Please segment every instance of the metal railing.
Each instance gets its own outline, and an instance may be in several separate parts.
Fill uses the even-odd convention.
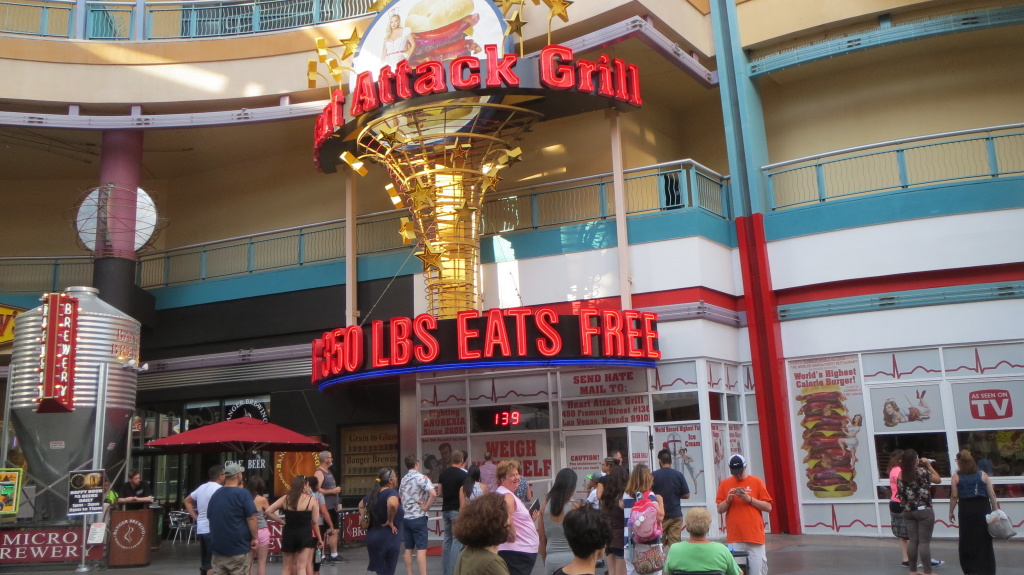
[[[74,35],[75,2],[71,0],[60,0],[34,1],[30,0],[23,2],[0,1],[0,32],[16,34],[23,34],[50,37],[62,37],[69,38]]]
[[[260,0],[245,2],[224,2],[213,0],[194,2],[146,2],[144,15],[145,39],[177,39],[243,35],[297,28],[367,15],[373,0]],[[86,2],[85,26],[82,31],[76,31],[75,20],[78,14],[75,0],[1,0],[0,5],[0,32],[53,37],[76,38],[99,40],[139,40],[134,24],[138,16],[136,2],[104,0]]]
[[[137,284],[144,288],[174,285],[345,259],[345,219],[325,222],[179,247],[142,255],[137,266]],[[604,219],[615,215],[610,173],[588,177],[508,191],[517,194],[486,201],[482,209],[485,235]],[[727,219],[725,178],[691,160],[673,162],[629,170],[625,177],[627,214],[636,215],[688,208],[705,210]],[[81,256],[74,258],[0,258],[0,293],[28,293],[59,289],[71,285],[90,285],[92,269],[91,258]],[[407,212],[396,210],[362,216],[357,223],[357,254],[362,255],[406,248],[398,234],[399,220]]]
[[[607,173],[532,187],[524,187],[508,190],[503,196],[484,203],[482,213],[484,235],[495,234],[549,226],[594,221],[615,216],[611,173]],[[725,185],[726,178],[692,160],[691,159],[626,170],[625,189],[627,215],[633,215],[685,208],[701,208],[724,218],[728,218]]]
[[[915,187],[960,181],[988,179],[1024,173],[1024,124],[1005,125],[922,136],[856,147],[769,165],[761,168],[767,179],[773,210],[868,194],[896,191]]]

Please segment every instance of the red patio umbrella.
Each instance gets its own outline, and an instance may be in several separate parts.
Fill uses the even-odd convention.
[[[185,453],[250,452],[263,450],[280,452],[301,451],[311,452],[326,449],[328,445],[277,425],[250,417],[241,417],[212,424],[167,437],[148,442],[146,446],[158,448],[174,453]]]

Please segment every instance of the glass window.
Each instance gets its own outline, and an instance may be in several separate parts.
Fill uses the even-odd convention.
[[[726,395],[728,421],[741,421],[742,417],[741,409],[740,408],[741,396],[737,395]]]
[[[1019,476],[1024,475],[1024,430],[1017,429],[1013,430],[998,430],[959,432],[957,436],[960,449],[970,449],[980,469],[994,477],[1007,476]]]
[[[651,396],[653,404],[655,422],[700,420],[700,415],[697,392],[683,392],[679,393],[656,394]]]
[[[941,477],[951,477],[951,468],[949,458],[949,451],[945,433],[921,433],[917,434],[901,434],[875,435],[876,454],[880,478],[888,479],[888,464],[891,454],[898,449],[914,449],[920,457],[925,457],[934,461],[933,466]]]
[[[205,401],[197,402],[187,404],[185,408],[185,416],[187,429],[192,429],[221,421],[222,417],[222,410],[220,400]]]
[[[743,398],[746,409],[746,417],[748,422],[758,421],[756,400],[756,396],[752,394],[745,394]]]
[[[709,399],[709,418],[712,420],[726,420],[725,411],[725,405],[724,394],[720,393],[710,392],[708,393]]]

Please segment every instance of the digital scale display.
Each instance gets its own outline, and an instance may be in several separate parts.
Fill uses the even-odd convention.
[[[471,432],[491,432],[521,430],[541,430],[550,428],[549,407],[548,403],[476,407],[470,408]]]

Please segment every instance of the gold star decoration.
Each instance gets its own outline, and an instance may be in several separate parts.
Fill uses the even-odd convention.
[[[498,0],[503,15],[507,15],[510,9],[517,5],[523,5],[525,0]],[[535,4],[537,3],[537,0],[534,0]]]
[[[453,164],[457,160],[462,161],[464,164],[468,159],[469,149],[467,145],[463,144],[459,144],[456,139],[456,144],[448,147],[450,154],[450,160]]]
[[[501,179],[496,170],[492,175],[486,176],[483,181],[481,189],[485,193],[488,189],[496,189],[496,185]]]
[[[413,203],[414,209],[418,210],[425,206],[433,207],[434,205],[430,187],[422,185],[418,180],[412,180],[412,188],[408,194]]]
[[[468,201],[463,201],[460,207],[455,210],[455,214],[458,220],[462,220],[467,222],[471,221],[472,215],[476,208],[469,205]]]
[[[503,157],[503,161],[504,165],[509,166],[513,165],[521,161],[522,149],[518,147],[506,151]]]
[[[416,253],[415,256],[422,260],[424,273],[425,271],[426,273],[431,266],[440,271],[441,265],[441,260],[442,254],[439,252],[435,252],[428,241],[424,241],[423,247],[422,251]]]
[[[408,245],[412,243],[417,237],[417,233],[415,223],[408,218],[404,217],[400,218],[401,224],[399,229],[399,233],[403,240],[403,244]]]
[[[521,29],[527,22],[522,21],[520,11],[516,10],[513,13],[511,18],[503,19],[508,25],[503,37],[508,37],[510,34],[515,33],[521,35]]]
[[[354,27],[351,34],[348,39],[339,39],[344,48],[341,59],[343,60],[347,59],[356,52],[361,38],[359,31]]]
[[[390,127],[385,125],[380,127],[379,132],[380,132],[379,139],[381,142],[386,144],[389,148],[393,148],[397,145],[402,142],[402,137],[398,130],[397,126],[395,127]]]
[[[550,8],[550,14],[549,19],[558,16],[562,21],[567,23],[569,20],[567,13],[568,7],[574,3],[570,0],[545,0],[545,2]]]
[[[388,3],[388,0],[377,0],[367,8],[367,12],[378,12],[384,9]]]

